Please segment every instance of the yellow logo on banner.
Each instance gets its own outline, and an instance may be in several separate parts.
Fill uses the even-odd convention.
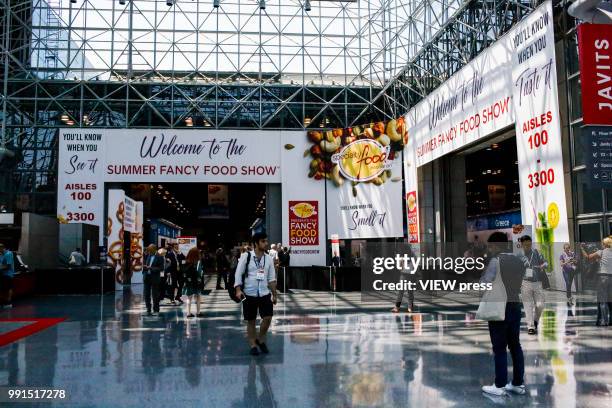
[[[407,198],[407,202],[409,211],[414,211],[416,207],[416,198],[414,193],[410,193]]]
[[[291,207],[290,209],[297,217],[302,218],[308,218],[314,214],[316,213],[315,208],[312,204],[305,202],[301,202]]]
[[[358,182],[371,180],[377,177],[384,171],[390,168],[392,163],[388,158],[390,147],[384,146],[376,140],[370,139],[359,139],[346,146],[338,153],[332,156],[332,162],[338,164],[339,169],[343,176],[349,180]]]

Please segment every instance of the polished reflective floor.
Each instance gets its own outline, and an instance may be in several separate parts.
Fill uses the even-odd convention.
[[[66,389],[67,399],[53,405],[87,407],[427,407],[533,406],[581,407],[612,407],[612,328],[595,327],[595,306],[589,296],[581,298],[576,307],[568,307],[559,294],[548,292],[549,299],[538,336],[527,336],[525,326],[521,335],[525,356],[528,395],[491,399],[481,394],[480,387],[493,382],[493,361],[486,323],[474,319],[474,306],[460,297],[417,296],[418,313],[393,315],[389,311],[392,302],[374,299],[362,300],[359,293],[299,292],[281,296],[268,340],[271,353],[266,356],[248,356],[239,306],[228,300],[225,291],[212,291],[204,300],[205,318],[187,320],[185,307],[163,305],[160,317],[143,317],[142,288],[135,284],[132,289],[105,296],[56,296],[31,298],[17,303],[12,310],[0,312],[0,335],[23,325],[6,319],[64,317],[65,321],[0,348],[0,387],[22,386]]]

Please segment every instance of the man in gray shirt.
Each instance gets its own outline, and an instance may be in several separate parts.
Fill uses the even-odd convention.
[[[531,236],[525,235],[519,240],[523,249],[523,254],[522,258],[526,269],[521,289],[521,295],[526,317],[529,335],[535,335],[537,331],[539,319],[544,309],[545,299],[544,291],[542,282],[544,277],[546,267],[548,266],[546,261],[540,253],[533,246]]]
[[[244,318],[247,322],[247,334],[251,355],[259,355],[260,351],[266,355],[269,351],[265,342],[267,332],[270,326],[273,314],[273,305],[277,303],[276,280],[274,261],[271,256],[265,253],[268,245],[267,235],[263,233],[255,233],[252,238],[254,251],[243,253],[239,260],[235,273],[235,279],[236,297],[243,299],[243,312]],[[256,320],[258,312],[262,320],[258,334],[256,330]]]

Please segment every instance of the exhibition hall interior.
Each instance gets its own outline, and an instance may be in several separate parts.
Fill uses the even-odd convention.
[[[611,407],[612,395],[612,2],[601,0],[0,0],[0,406],[76,407],[374,407]]]

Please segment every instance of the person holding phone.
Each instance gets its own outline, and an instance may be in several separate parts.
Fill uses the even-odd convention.
[[[277,303],[276,280],[274,261],[270,255],[265,252],[268,246],[268,241],[266,233],[257,233],[252,236],[252,241],[254,249],[251,253],[249,262],[247,266],[248,253],[243,253],[240,258],[235,273],[235,282],[236,296],[242,299],[244,321],[247,321],[247,334],[251,355],[259,355],[260,351],[265,354],[270,353],[266,343],[266,337],[273,315],[273,306]],[[262,320],[258,334],[256,328],[256,320],[258,312]],[[246,268],[244,283],[241,279]]]

